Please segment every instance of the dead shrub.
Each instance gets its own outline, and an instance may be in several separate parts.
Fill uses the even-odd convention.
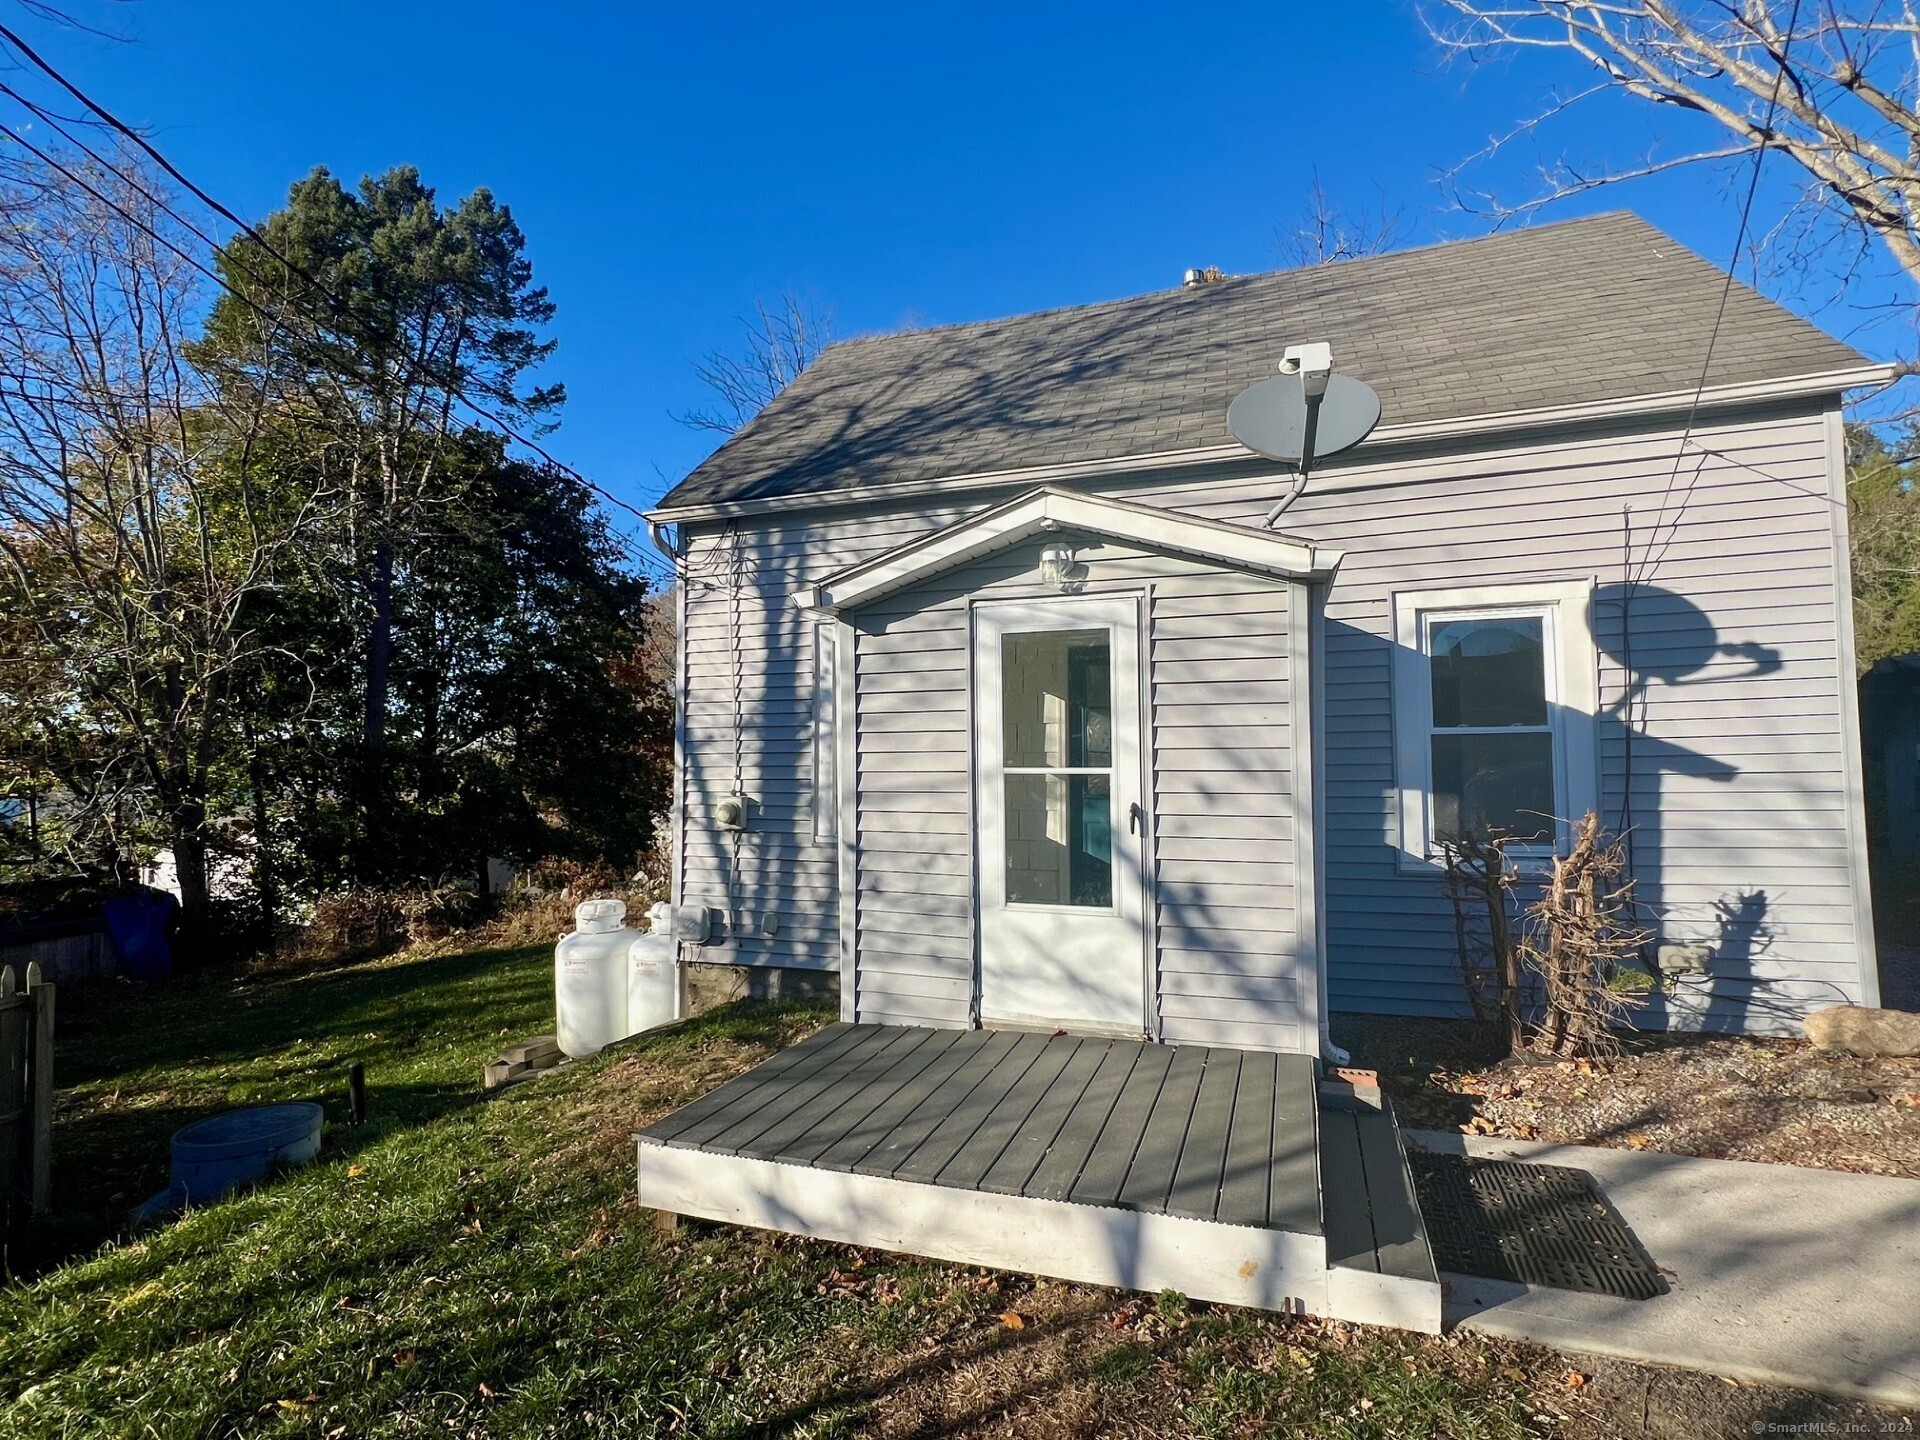
[[[1599,817],[1590,811],[1576,826],[1569,855],[1555,857],[1544,893],[1527,908],[1525,928],[1517,949],[1521,962],[1540,982],[1544,1015],[1531,1040],[1535,1049],[1553,1054],[1599,1056],[1617,1053],[1619,1046],[1613,1030],[1624,1022],[1651,985],[1651,978],[1632,964],[1651,937],[1631,921],[1633,879],[1623,879],[1627,864],[1622,844],[1603,835]]]
[[[324,893],[316,899],[311,917],[289,959],[308,964],[345,963],[392,953],[410,945],[435,943],[470,935],[478,943],[505,948],[552,944],[573,927],[574,907],[587,899],[612,898],[626,902],[629,925],[644,929],[649,906],[669,896],[670,857],[658,851],[645,855],[629,875],[606,865],[557,860],[539,861],[507,893],[491,897],[457,882],[406,890],[350,888]]]
[[[1453,910],[1457,952],[1466,993],[1477,1020],[1502,1023],[1512,1055],[1529,1050],[1548,1054],[1598,1057],[1619,1051],[1614,1031],[1646,997],[1652,979],[1632,964],[1650,937],[1631,921],[1633,881],[1626,874],[1624,846],[1604,834],[1599,816],[1591,811],[1573,826],[1570,853],[1553,858],[1543,885],[1531,874],[1523,879],[1511,868],[1504,836],[1468,835],[1445,843],[1445,890]],[[1516,889],[1532,893],[1538,884],[1539,893],[1514,915]]]
[[[405,921],[406,937],[410,944],[440,939],[475,928],[491,916],[490,898],[468,887],[455,884],[444,884],[436,887],[401,892],[395,897]]]
[[[493,909],[488,898],[465,886],[451,883],[418,889],[396,890],[356,887],[323,893],[314,902],[312,915],[296,946],[299,958],[311,962],[344,963],[392,953],[408,945],[443,939],[483,924]]]
[[[1512,1052],[1517,1053],[1525,1043],[1521,1007],[1519,962],[1515,947],[1511,900],[1516,877],[1505,854],[1506,837],[1469,834],[1443,842],[1444,885],[1454,918],[1457,956],[1466,995],[1476,1020],[1484,1024],[1502,1023]]]
[[[300,937],[297,949],[305,959],[343,962],[390,953],[407,939],[407,919],[399,897],[391,892],[367,888],[349,888],[320,894],[315,900],[311,917]]]
[[[489,929],[489,937],[510,946],[550,944],[573,927],[574,906],[591,899],[618,899],[627,903],[627,924],[644,929],[649,907],[670,897],[670,856],[658,849],[643,855],[634,872],[627,876],[607,865],[558,860],[542,861],[533,866],[504,898],[500,917]]]

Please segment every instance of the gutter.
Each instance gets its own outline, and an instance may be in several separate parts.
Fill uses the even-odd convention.
[[[1889,384],[1900,374],[1897,364],[1878,363],[1842,370],[1795,377],[1560,406],[1379,426],[1354,454],[1368,454],[1399,445],[1467,437],[1570,427],[1605,420],[1691,413],[1763,402],[1837,395],[1849,390]],[[1034,486],[1124,473],[1142,474],[1261,459],[1237,442],[1218,445],[1097,460],[962,474],[930,480],[847,487],[766,498],[659,507],[648,514],[649,523],[694,522],[776,513],[803,502],[815,507],[953,494],[961,491]]]

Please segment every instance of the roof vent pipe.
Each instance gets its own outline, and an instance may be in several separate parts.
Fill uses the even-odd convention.
[[[1203,270],[1196,268],[1190,268],[1184,271],[1183,280],[1183,288],[1192,289],[1199,288],[1206,283],[1206,275]]]

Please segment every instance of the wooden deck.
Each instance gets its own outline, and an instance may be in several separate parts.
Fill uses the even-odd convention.
[[[1428,1327],[1424,1291],[1381,1281],[1378,1254],[1354,1251],[1362,1230],[1374,1234],[1363,1183],[1358,1230],[1349,1214],[1323,1219],[1323,1141],[1315,1064],[1308,1056],[1019,1032],[836,1024],[655,1123],[638,1135],[641,1202],[656,1209],[950,1259],[1277,1309],[1328,1313],[1329,1236],[1338,1234],[1349,1267],[1368,1271],[1347,1316]],[[1382,1138],[1399,1160],[1390,1118],[1367,1141],[1385,1175]],[[1338,1134],[1360,1140],[1353,1121],[1341,1116]],[[1438,1283],[1432,1284],[1432,1325],[1438,1325]]]

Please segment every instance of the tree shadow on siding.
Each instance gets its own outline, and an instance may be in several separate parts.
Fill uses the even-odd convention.
[[[1008,469],[1024,463],[1104,458],[1140,453],[1143,397],[1192,369],[1192,346],[1213,341],[1179,339],[1189,329],[1181,313],[1216,298],[1205,291],[1172,290],[1082,310],[1055,311],[1044,329],[1027,321],[994,322],[897,335],[881,346],[851,342],[834,348],[832,360],[807,369],[740,434],[704,463],[701,489],[680,498],[692,503],[707,497],[706,485],[727,487],[731,499],[765,499],[799,494],[878,475],[895,482],[951,476],[958,446],[983,470]],[[1207,382],[1218,396],[1218,415],[1241,389],[1271,372],[1271,357],[1253,344],[1210,353]],[[1204,407],[1194,406],[1185,422],[1192,433],[1157,433],[1155,442],[1168,449],[1226,438]]]
[[[1791,937],[1776,917],[1779,888],[1749,879],[1753,851],[1771,847],[1763,862],[1776,868],[1796,852],[1804,828],[1798,800],[1840,800],[1837,783],[1821,795],[1806,776],[1788,773],[1790,735],[1777,738],[1777,752],[1760,760],[1778,773],[1762,785],[1766,840],[1725,862],[1734,885],[1703,899],[1697,885],[1665,884],[1667,867],[1691,860],[1688,849],[1743,850],[1756,830],[1752,820],[1714,822],[1716,807],[1661,796],[1665,775],[1704,777],[1721,784],[1739,777],[1740,766],[1695,751],[1696,759],[1675,762],[1673,745],[1648,732],[1660,728],[1654,695],[1692,688],[1741,685],[1743,694],[1764,694],[1764,680],[1781,673],[1787,663],[1780,649],[1757,639],[1730,639],[1693,600],[1653,584],[1600,585],[1594,595],[1595,642],[1626,679],[1603,713],[1603,749],[1619,766],[1607,790],[1608,822],[1625,835],[1639,881],[1641,921],[1664,939],[1706,947],[1706,968],[1661,975],[1670,992],[1653,1006],[1659,1022],[1711,1030],[1792,1031],[1808,1008],[1853,998],[1832,980],[1765,973],[1795,963]],[[1744,705],[1728,705],[1723,690],[1709,710],[1726,735],[1737,736],[1752,712]],[[1711,831],[1706,840],[1670,838],[1688,824],[1694,832]]]
[[[1765,890],[1681,900],[1686,884],[1674,862],[1699,841],[1678,838],[1701,813],[1671,789],[1727,787],[1742,774],[1733,760],[1649,731],[1647,696],[1654,689],[1734,678],[1708,673],[1708,666],[1732,666],[1739,679],[1771,674],[1783,664],[1778,651],[1756,641],[1726,639],[1692,601],[1657,587],[1638,586],[1629,600],[1622,587],[1600,587],[1592,609],[1596,643],[1603,656],[1601,709],[1595,720],[1601,818],[1628,847],[1639,923],[1654,931],[1698,935],[1712,947],[1708,973],[1720,983],[1692,997],[1721,1029],[1745,1025],[1759,981],[1753,967],[1769,935]],[[1391,639],[1330,618],[1321,663],[1339,657],[1340,669],[1326,671],[1325,751],[1329,946],[1335,956],[1331,989],[1357,1008],[1394,1009],[1393,981],[1428,995],[1454,989],[1454,1012],[1464,1014],[1451,914],[1436,872],[1402,868],[1394,709],[1390,682],[1400,647]],[[1379,859],[1359,863],[1358,825],[1380,825]],[[1645,1018],[1664,1025],[1668,1007],[1656,1000]],[[1398,961],[1371,961],[1382,949],[1398,951]],[[1538,890],[1523,881],[1519,900],[1527,904]],[[1425,662],[1407,655],[1409,670]],[[1747,832],[1728,835],[1736,847]]]

